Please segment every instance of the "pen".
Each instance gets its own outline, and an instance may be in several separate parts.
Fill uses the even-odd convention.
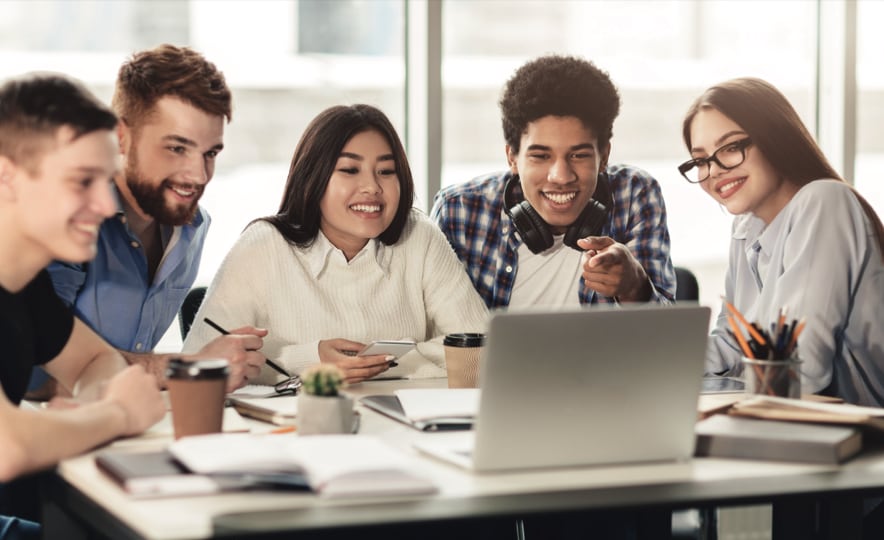
[[[223,335],[229,335],[229,332],[219,325],[207,317],[204,317],[204,322],[205,322]],[[269,359],[265,358],[266,364],[279,373],[287,377],[291,377],[288,373],[276,364]]]

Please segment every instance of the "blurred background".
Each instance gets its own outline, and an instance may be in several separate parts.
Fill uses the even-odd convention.
[[[767,78],[788,96],[837,168],[867,196],[880,214],[884,212],[884,37],[877,26],[884,20],[884,3],[876,0],[581,0],[577,1],[485,0],[0,0],[0,79],[35,70],[61,71],[81,79],[108,102],[119,64],[133,52],[166,42],[197,48],[224,72],[234,93],[234,119],[227,129],[215,176],[202,201],[214,217],[197,283],[206,284],[247,222],[276,211],[293,149],[308,121],[329,105],[363,102],[379,106],[390,116],[405,141],[418,182],[418,206],[427,211],[438,188],[505,167],[504,150],[497,103],[502,85],[525,60],[547,53],[580,54],[609,72],[622,95],[622,111],[614,127],[612,162],[625,162],[646,169],[661,182],[667,206],[674,264],[691,268],[700,280],[701,303],[717,307],[723,284],[731,217],[696,186],[688,185],[675,167],[688,158],[680,136],[681,117],[693,99],[710,84],[741,75]],[[174,324],[157,350],[177,350],[181,341]]]

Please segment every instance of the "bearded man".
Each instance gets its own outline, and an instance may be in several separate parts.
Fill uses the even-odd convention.
[[[121,352],[130,364],[141,364],[163,384],[165,368],[170,354],[153,354],[153,349],[174,319],[196,277],[210,219],[208,214],[198,203],[215,170],[216,159],[223,147],[224,127],[232,115],[231,94],[222,73],[195,50],[163,44],[156,48],[136,53],[120,67],[111,104],[119,119],[117,130],[123,173],[115,178],[116,213],[101,224],[96,259],[82,265],[57,260],[48,268],[57,294],[74,309],[75,315]],[[257,376],[265,357],[255,351],[261,348],[266,331],[243,326],[211,342],[192,357],[224,357],[231,362],[230,390],[245,384],[249,376]]]

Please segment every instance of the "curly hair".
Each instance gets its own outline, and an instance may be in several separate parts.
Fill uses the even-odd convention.
[[[532,60],[520,67],[506,84],[500,102],[503,129],[505,141],[515,152],[519,151],[521,136],[529,123],[547,116],[570,116],[578,118],[597,137],[600,148],[607,147],[613,134],[613,123],[619,112],[620,104],[619,93],[608,74],[587,60],[571,56],[549,55]]]
[[[226,117],[228,123],[232,118],[232,96],[223,74],[199,53],[190,48],[164,44],[154,48],[136,53],[122,65],[118,73],[112,103],[115,112],[129,126],[137,128],[152,111],[157,102],[165,96],[174,96],[211,115]]]

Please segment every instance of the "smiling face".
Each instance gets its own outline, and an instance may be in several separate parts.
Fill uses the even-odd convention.
[[[101,223],[116,211],[116,205],[110,187],[118,168],[117,141],[112,131],[98,130],[73,139],[74,133],[70,127],[64,126],[57,130],[54,141],[40,158],[34,171],[29,173],[24,167],[15,167],[12,174],[19,220],[25,239],[45,265],[53,259],[79,263],[92,259],[96,253],[96,244]]]
[[[716,163],[710,163],[709,176],[701,185],[705,191],[734,215],[751,213],[761,219],[766,223],[770,223],[785,206],[797,191],[798,187],[782,178],[754,145],[749,145],[745,151],[745,160],[739,165],[726,171]],[[692,158],[707,158],[720,148],[745,139],[749,136],[739,125],[716,109],[704,108],[697,113],[692,122],[690,130]]]
[[[397,212],[400,194],[400,184],[395,160],[390,145],[382,134],[374,130],[357,133],[346,143],[339,156],[320,203],[321,216],[320,229],[333,245],[343,251],[349,261],[366,245],[369,239],[376,238],[390,226]]]
[[[118,184],[121,192],[130,206],[145,219],[154,219],[161,224],[182,225],[191,222],[196,213],[198,202],[214,173],[216,157],[223,147],[224,117],[209,114],[177,98],[168,96],[160,99],[142,125],[133,128],[120,124],[121,146],[125,158],[124,181]]]
[[[525,198],[550,226],[555,234],[563,234],[570,225],[575,222],[594,194],[599,173],[606,165],[611,145],[599,149],[597,137],[576,117],[547,116],[529,123],[521,138],[519,153],[515,153],[511,147],[507,146],[507,155],[512,173],[520,176],[521,185]]]

